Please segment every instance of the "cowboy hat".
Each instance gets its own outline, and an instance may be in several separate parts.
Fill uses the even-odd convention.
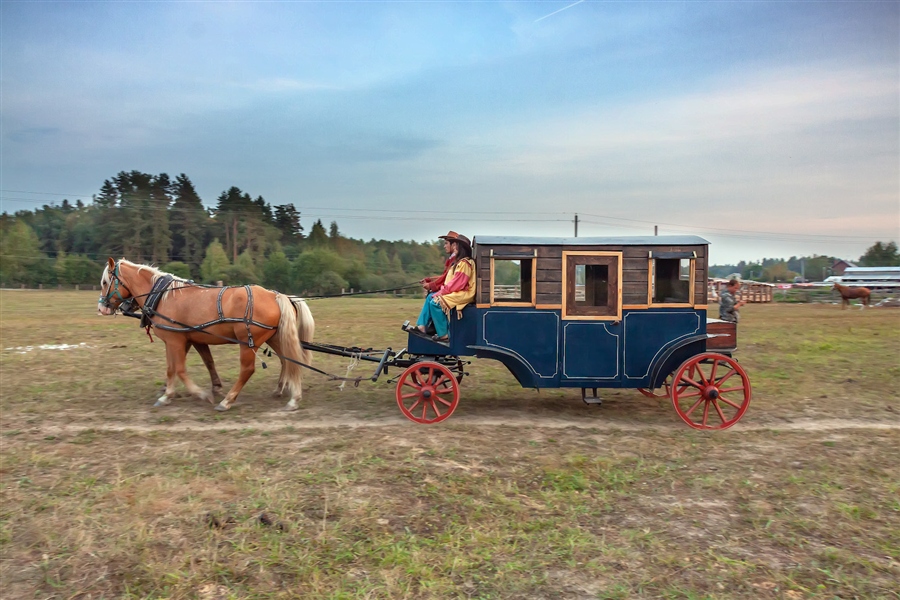
[[[471,248],[471,242],[467,237],[456,232],[451,230],[445,235],[439,236],[439,239],[443,239],[449,242],[460,242]]]

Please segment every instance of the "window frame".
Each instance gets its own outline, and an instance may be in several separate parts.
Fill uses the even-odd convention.
[[[489,306],[494,307],[536,307],[537,259],[537,249],[533,250],[531,253],[515,252],[496,252],[492,248],[490,252]],[[495,260],[530,260],[532,265],[531,272],[531,288],[530,301],[509,301],[497,300],[494,295],[495,279]]]
[[[607,251],[562,251],[562,303],[561,318],[565,320],[608,321],[621,321],[623,308],[623,252]],[[602,258],[609,258],[615,261],[616,286],[614,305],[609,302],[605,305],[609,308],[615,307],[614,314],[604,315],[593,315],[579,314],[576,307],[570,305],[570,299],[573,303],[575,290],[573,286],[571,299],[569,292],[569,259],[575,259],[579,257]],[[596,263],[579,263],[583,264],[598,264]],[[577,261],[574,266],[578,266]]]
[[[696,298],[697,294],[695,289],[696,279],[696,265],[697,261],[696,252],[692,251],[676,252],[660,252],[656,255],[651,251],[648,258],[647,299],[648,307],[694,308],[697,304]],[[658,259],[668,260],[677,259],[679,260],[686,259],[690,260],[689,295],[689,302],[655,302],[653,296],[654,281],[656,276],[655,261]]]

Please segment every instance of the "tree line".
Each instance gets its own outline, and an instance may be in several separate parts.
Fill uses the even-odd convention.
[[[163,270],[201,283],[245,284],[254,282],[285,292],[311,295],[339,293],[342,289],[379,290],[404,286],[425,276],[441,272],[444,258],[441,244],[378,240],[363,241],[342,236],[335,221],[327,230],[319,219],[305,233],[300,212],[291,204],[272,206],[261,196],[254,198],[234,185],[220,194],[213,209],[205,207],[189,177],[183,173],[173,180],[167,175],[124,171],[105,181],[90,203],[62,201],[60,205],[45,205],[39,209],[0,214],[0,286],[51,284],[97,284],[106,257],[125,257],[135,262],[157,265]]]
[[[122,172],[105,181],[88,205],[80,200],[0,215],[0,285],[96,284],[106,257],[126,257],[135,262],[153,264],[168,272],[202,283],[244,284],[254,282],[285,292],[311,295],[339,293],[341,289],[378,290],[399,287],[443,270],[442,244],[376,240],[366,242],[342,236],[335,221],[328,229],[317,219],[306,235],[299,211],[291,204],[274,206],[233,186],[220,193],[213,208],[206,208],[188,176],[182,173],[173,180],[166,174],[153,175],[136,171]],[[815,255],[710,266],[710,274],[721,278],[739,272],[743,278],[765,281],[791,281],[803,272],[810,281],[828,276],[835,257]],[[900,266],[897,243],[878,241],[857,261],[860,266]],[[498,273],[498,283],[516,283],[516,274]]]

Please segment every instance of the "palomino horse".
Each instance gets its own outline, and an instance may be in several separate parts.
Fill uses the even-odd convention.
[[[864,309],[865,306],[869,306],[869,302],[871,293],[870,289],[863,287],[850,287],[835,283],[833,289],[840,292],[842,299],[842,310],[848,306],[851,299],[861,299],[860,309]]]
[[[214,402],[213,394],[197,386],[186,373],[186,356],[191,346],[195,347],[209,370],[214,389],[221,386],[208,345],[239,343],[241,367],[239,378],[215,409],[221,411],[228,410],[255,370],[256,353],[263,344],[268,344],[281,359],[282,370],[277,391],[287,391],[291,397],[284,410],[296,410],[302,397],[302,367],[296,361],[310,364],[311,352],[303,348],[302,343],[311,341],[314,333],[314,320],[305,302],[258,286],[247,286],[220,288],[199,286],[146,265],[139,265],[123,259],[115,262],[111,257],[103,271],[98,311],[102,315],[113,315],[125,300],[131,299],[148,315],[157,335],[166,344],[167,364],[167,382],[165,391],[154,406],[168,405],[175,394],[175,377],[179,377],[192,395]],[[154,310],[145,310],[145,305],[157,290],[153,287],[160,281],[172,281],[163,288]]]

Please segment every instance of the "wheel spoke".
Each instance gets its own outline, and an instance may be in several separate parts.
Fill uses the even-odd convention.
[[[438,397],[434,399],[439,402],[440,402],[446,406],[450,407],[453,404],[442,398]]]
[[[430,403],[432,409],[436,416],[437,417],[443,416],[442,415],[442,414],[439,410],[439,408],[433,399]]]
[[[705,386],[703,386],[699,383],[698,383],[687,377],[683,376],[682,375],[681,381],[689,385],[685,385],[683,389],[685,389],[689,386],[692,386],[698,389],[701,389]]]
[[[408,386],[418,390],[419,389],[421,389],[421,384],[419,384],[416,380],[415,382],[415,377],[413,374],[412,381],[409,379],[404,380],[403,383],[404,386]]]
[[[686,417],[687,416],[690,416],[693,411],[703,402],[703,398],[699,398],[695,404],[688,410],[684,413]]]
[[[434,394],[438,395],[447,394],[452,394],[454,389],[450,388],[449,389],[439,390],[434,390]]]
[[[422,411],[422,417],[421,415],[422,420],[426,420],[427,418],[427,410],[428,404],[427,402],[423,402]]]
[[[421,399],[419,399],[411,405],[408,409],[408,410],[411,414],[413,410],[418,406],[421,401]]]
[[[712,365],[710,376],[708,381],[712,382],[715,381],[715,375],[717,368],[718,363],[719,363],[718,359],[714,359]]]
[[[420,392],[416,391],[418,392],[413,392],[406,394],[401,395],[401,398],[406,399],[420,396]]]
[[[707,427],[708,416],[709,412],[709,402],[706,402],[704,407],[702,425],[705,427]]]
[[[716,382],[716,386],[718,387],[724,384],[724,382],[730,378],[732,376],[738,372],[736,370],[732,368],[729,372]]]
[[[740,410],[740,405],[735,403],[721,395],[720,394],[719,399],[729,405],[738,410]]]
[[[699,364],[697,367],[697,373],[699,376],[701,383],[705,386],[709,384],[709,380],[706,377],[703,370]]]
[[[719,393],[721,394],[744,390],[744,386],[739,386],[741,387],[736,387],[724,389],[719,389]]]
[[[727,422],[728,421],[722,411],[721,408],[716,400],[713,400],[712,403],[714,406],[717,413],[723,424]]]
[[[697,391],[686,394],[683,394],[679,393],[678,396],[679,400],[686,398],[700,396],[701,392],[699,390]]]

